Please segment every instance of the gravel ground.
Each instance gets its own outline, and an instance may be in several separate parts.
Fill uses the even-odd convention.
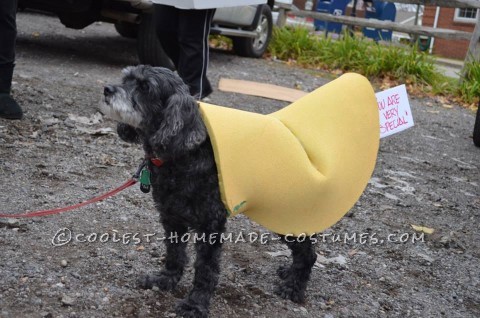
[[[263,234],[267,231],[242,216],[230,220],[228,230],[238,242],[226,242],[220,282],[211,306],[211,317],[480,317],[480,247],[479,238],[480,206],[479,187],[480,149],[474,147],[471,136],[474,122],[474,112],[456,106],[446,107],[434,99],[410,99],[417,126],[404,132],[382,140],[377,165],[372,179],[364,194],[349,214],[321,236],[317,249],[319,257],[308,288],[308,300],[303,306],[282,300],[273,294],[277,266],[288,261],[284,247],[272,237],[266,244],[247,238],[249,233]],[[15,77],[14,94],[27,112],[23,121],[0,121],[0,211],[10,213],[50,208],[76,203],[117,186],[130,177],[143,155],[138,148],[120,141],[113,132],[114,123],[101,117],[95,110],[104,84],[118,80],[122,68],[137,63],[134,41],[119,37],[110,24],[95,24],[81,31],[67,30],[53,17],[22,13],[19,17],[18,59]],[[0,317],[175,317],[173,306],[190,288],[192,273],[191,264],[174,293],[137,289],[136,278],[141,274],[156,269],[163,261],[162,233],[150,197],[133,187],[110,199],[69,213],[42,218],[15,220],[0,219]],[[277,62],[239,58],[227,52],[211,52],[210,77],[216,86],[221,77],[266,82],[310,91],[331,80],[331,76],[313,71],[294,68]],[[267,114],[285,106],[283,102],[217,91],[210,96],[213,103]],[[435,229],[433,234],[422,234],[412,228],[412,224]]]

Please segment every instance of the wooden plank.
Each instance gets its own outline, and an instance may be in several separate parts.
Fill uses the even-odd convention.
[[[467,70],[467,65],[469,62],[476,61],[480,63],[480,14],[478,14],[477,19],[476,25],[470,42],[469,47],[463,68],[461,74],[465,75]],[[462,80],[463,78],[465,76],[462,76]]]
[[[480,61],[480,47],[479,49],[480,41],[480,13],[477,18],[476,26],[475,27],[472,38],[471,39],[469,47],[469,50],[467,54],[467,59],[474,59],[478,61]]]
[[[388,2],[393,2],[407,4],[414,4],[425,5],[445,7],[462,8],[480,8],[480,0],[382,0]]]
[[[292,10],[291,13],[297,16],[308,17],[325,21],[342,23],[348,25],[385,29],[411,34],[415,34],[447,39],[460,40],[470,40],[473,34],[469,32],[447,29],[436,28],[421,26],[410,26],[388,21],[384,21],[346,16],[335,16],[331,14],[310,11]]]
[[[275,6],[278,7],[278,13],[279,13],[277,21],[277,26],[280,27],[284,27],[286,24],[287,19],[287,15],[290,10],[292,10],[293,6],[292,4],[289,4],[281,2],[275,2]]]
[[[304,96],[309,93],[303,91],[270,84],[261,83],[250,81],[229,79],[221,78],[219,82],[219,90],[227,92],[231,92],[244,94],[249,95],[290,102],[293,102]]]
[[[277,27],[284,27],[286,25],[287,17],[287,10],[283,8],[280,8],[278,12],[280,12],[279,13],[277,20],[277,24],[276,22]]]

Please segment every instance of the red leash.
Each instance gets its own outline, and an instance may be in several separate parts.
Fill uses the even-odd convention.
[[[96,202],[101,201],[109,197],[113,196],[127,188],[137,183],[142,170],[146,164],[146,160],[143,160],[133,177],[120,186],[110,191],[99,196],[77,204],[65,207],[46,210],[36,211],[27,213],[15,214],[4,214],[0,213],[0,218],[27,218],[45,216],[50,215],[57,214],[79,208]]]
[[[25,218],[45,216],[55,214],[57,214],[75,209],[103,200],[114,195],[138,182],[134,178],[130,179],[120,186],[104,194],[99,196],[77,204],[65,207],[39,211],[32,212],[19,214],[0,214],[0,218]]]

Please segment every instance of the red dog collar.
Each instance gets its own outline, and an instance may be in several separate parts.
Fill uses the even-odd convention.
[[[158,158],[150,158],[150,162],[154,165],[158,167],[162,166],[164,163],[164,161]]]

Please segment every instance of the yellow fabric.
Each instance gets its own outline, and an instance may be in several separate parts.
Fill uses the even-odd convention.
[[[367,184],[374,169],[379,143],[379,123],[377,103],[373,89],[367,79],[357,74],[346,74],[309,94],[281,110],[268,115],[264,115],[201,103],[200,108],[213,145],[219,176],[222,199],[232,215],[243,213],[261,225],[276,233],[298,235],[304,233],[308,235],[320,232],[336,223],[357,201]]]

